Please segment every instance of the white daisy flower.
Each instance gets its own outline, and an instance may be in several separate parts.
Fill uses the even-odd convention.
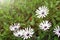
[[[40,28],[41,29],[45,31],[51,27],[51,23],[46,20],[46,21],[41,22],[39,26]]]
[[[33,33],[34,35],[34,31],[31,27],[27,27],[26,29],[25,27],[25,31],[24,34],[22,38],[24,39],[28,39],[28,38],[32,37]]]
[[[57,35],[58,35],[59,38],[60,36],[60,27],[58,25],[54,30],[53,32]]]
[[[49,12],[48,8],[45,6],[41,6],[43,7],[39,7],[36,11],[37,14],[36,14],[38,18],[41,18],[46,17]]]
[[[14,23],[14,25],[11,25],[10,28],[11,31],[15,31],[19,29],[20,28],[20,24],[18,23]]]
[[[17,30],[17,32],[13,32],[14,36],[18,37],[22,37],[24,32],[25,32],[23,29],[21,30]]]

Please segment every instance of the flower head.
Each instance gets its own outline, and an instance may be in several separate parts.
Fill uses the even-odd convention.
[[[22,29],[20,30],[15,31],[17,32],[13,32],[14,36],[18,37],[22,37],[24,32],[26,32]]]
[[[45,6],[41,6],[43,7],[39,7],[36,11],[37,14],[36,14],[38,18],[41,18],[46,17],[49,11],[47,7]]]
[[[19,29],[20,28],[20,24],[18,23],[14,23],[14,25],[11,25],[10,28],[11,31],[15,31]]]
[[[51,27],[51,23],[46,20],[46,21],[41,22],[39,26],[40,28],[41,29],[45,31]]]
[[[60,27],[58,25],[54,30],[53,32],[57,35],[58,35],[59,38],[60,34]]]
[[[24,34],[22,38],[27,39],[31,37],[32,37],[33,33],[34,35],[34,31],[31,27],[27,27],[26,29],[25,27],[25,31]]]

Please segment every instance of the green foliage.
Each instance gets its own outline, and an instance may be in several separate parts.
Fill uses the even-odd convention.
[[[53,28],[55,28],[56,25],[60,25],[60,0],[15,0],[13,4],[9,4],[10,5],[6,4],[2,6],[0,10],[0,40],[22,40],[22,38],[18,38],[13,35],[13,33],[9,30],[9,26],[14,23],[18,22],[18,23],[21,23],[21,27],[23,27],[23,28],[26,27],[26,26],[31,25],[35,29],[35,33],[32,38],[26,40],[60,40],[60,38],[57,37],[53,32]],[[49,8],[49,13],[48,16],[45,18],[44,19],[41,18],[41,19],[37,18],[35,14],[36,14],[35,11],[38,7],[44,5],[47,6]],[[49,20],[52,23],[52,25],[49,31],[45,32],[41,30],[38,28],[39,23],[44,20]],[[30,19],[30,18],[32,18]],[[31,19],[33,19],[31,20]]]

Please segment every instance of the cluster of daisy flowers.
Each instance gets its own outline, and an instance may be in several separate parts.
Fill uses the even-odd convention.
[[[45,6],[41,6],[43,7],[40,7],[35,11],[38,18],[42,18],[46,17],[49,13],[49,9]],[[42,30],[46,31],[47,30],[51,27],[51,23],[47,20],[44,21],[39,24],[39,28]]]
[[[10,26],[10,30],[14,32],[13,33],[16,37],[20,37],[24,39],[27,39],[32,37],[34,33],[34,29],[30,27],[30,26],[24,29],[20,29],[20,25],[21,27],[20,23],[15,23],[15,24]],[[45,6],[41,6],[43,7],[40,7],[35,11],[38,18],[42,18],[46,17],[49,13],[49,9]],[[49,28],[50,30],[51,24],[52,23],[47,20],[42,21],[39,25],[39,28],[44,31],[47,31]],[[54,28],[53,32],[57,35],[58,35],[59,38],[60,34],[60,27],[58,26],[55,28]]]
[[[49,13],[49,9],[45,6],[41,6],[43,7],[39,7],[36,11],[37,14],[36,14],[38,18],[42,18],[46,17]],[[47,20],[44,21],[39,24],[39,28],[45,31],[49,29],[51,27],[51,23]],[[53,32],[57,35],[58,35],[59,38],[60,36],[60,27],[58,26],[56,26],[56,29],[55,27]]]
[[[24,29],[20,29],[20,24],[19,23],[15,23],[15,24],[10,26],[10,30],[14,32],[13,33],[14,36],[23,38],[24,40],[29,38],[33,36],[32,35],[34,34],[34,29],[30,27],[30,26]]]

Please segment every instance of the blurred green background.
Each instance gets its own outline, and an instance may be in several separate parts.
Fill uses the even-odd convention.
[[[12,24],[18,22],[16,23],[21,23],[21,27],[25,28],[26,27],[29,25],[30,25],[35,29],[35,33],[32,38],[26,40],[60,40],[60,38],[58,38],[58,36],[53,33],[53,30],[56,25],[60,25],[60,0],[4,0],[4,3],[2,4],[0,4],[0,40],[22,40],[22,38],[18,38],[14,36],[12,32],[9,30],[9,26]],[[44,6],[44,5],[48,7],[49,9],[49,13],[47,17],[43,19],[41,17],[40,19],[36,17],[35,13],[36,14],[35,12],[38,7],[43,6]],[[51,30],[45,31],[39,30],[39,27],[38,26],[41,21],[43,21],[44,20],[49,20],[52,24],[51,28],[49,29]],[[32,18],[32,20],[29,19]]]

